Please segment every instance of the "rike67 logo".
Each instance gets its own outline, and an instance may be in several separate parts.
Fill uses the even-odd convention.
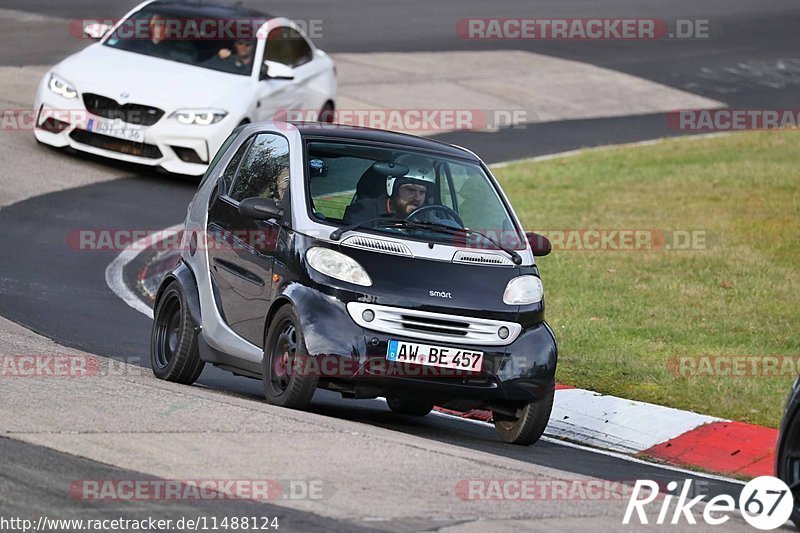
[[[740,513],[746,522],[753,527],[762,530],[772,530],[782,526],[789,519],[793,509],[794,499],[788,486],[780,479],[770,476],[762,476],[753,479],[744,486],[738,498],[738,510],[733,496],[725,494],[718,495],[707,501],[701,512],[698,508],[705,496],[691,497],[692,485],[691,479],[685,481],[676,499],[675,494],[659,495],[659,484],[651,480],[637,480],[632,492],[622,522],[626,526],[633,520],[647,525],[652,519],[655,524],[679,524],[683,521],[688,524],[697,524],[695,512],[700,513],[704,522],[710,525],[722,525],[729,521],[732,514]],[[674,493],[678,488],[678,482],[672,481],[667,486],[667,490]],[[657,510],[657,518],[651,514]],[[652,512],[648,518],[648,510]]]

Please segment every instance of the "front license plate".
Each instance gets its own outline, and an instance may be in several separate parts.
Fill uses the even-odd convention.
[[[99,134],[139,143],[143,142],[144,132],[143,128],[128,125],[119,120],[111,121],[97,118],[93,118],[88,120],[87,129],[88,131]]]
[[[386,359],[392,362],[418,364],[437,367],[479,372],[482,368],[484,352],[405,342],[396,340],[389,340]]]

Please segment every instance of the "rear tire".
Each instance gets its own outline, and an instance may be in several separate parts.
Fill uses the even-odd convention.
[[[387,404],[392,412],[398,414],[422,417],[428,415],[433,408],[434,404],[432,403],[422,401],[408,400],[396,398],[386,398]]]
[[[181,286],[174,281],[167,286],[160,298],[154,314],[154,321],[151,334],[150,359],[153,372],[159,379],[189,385],[195,382],[202,372],[205,363],[199,358],[196,326],[192,320],[188,310],[188,304]]]
[[[262,362],[262,375],[264,392],[267,402],[273,405],[294,409],[304,409],[310,403],[318,384],[318,375],[304,375],[302,370],[306,365],[295,363],[303,363],[302,359],[298,360],[298,356],[302,358],[308,357],[307,351],[300,326],[300,321],[294,310],[289,304],[277,311],[269,326],[264,345],[264,356]]]
[[[531,445],[538,441],[543,434],[549,420],[552,409],[554,397],[554,390],[550,390],[549,394],[537,402],[530,403],[518,410],[518,417],[513,419],[493,411],[495,430],[502,441],[510,444],[523,445]]]

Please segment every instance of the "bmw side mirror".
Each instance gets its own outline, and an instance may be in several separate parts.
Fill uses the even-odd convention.
[[[251,197],[241,201],[238,206],[238,211],[242,216],[257,220],[280,219],[283,215],[283,211],[274,200],[260,197]]]
[[[110,25],[98,22],[95,22],[87,24],[83,27],[83,32],[84,36],[91,39],[96,41],[101,39],[111,30],[112,26]]]
[[[531,246],[534,256],[541,257],[548,255],[552,249],[551,243],[547,237],[533,232],[526,232],[526,236]]]
[[[267,60],[262,63],[260,78],[262,80],[268,79],[281,80],[294,80],[294,73],[292,68],[284,64]]]

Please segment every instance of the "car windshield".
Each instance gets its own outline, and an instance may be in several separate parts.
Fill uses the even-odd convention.
[[[237,38],[229,32],[218,31],[226,26],[223,19],[208,19],[201,16],[188,16],[184,13],[176,13],[148,8],[138,11],[122,22],[106,40],[105,46],[227,73],[249,76],[252,72],[257,41],[253,38]],[[255,35],[261,21],[248,21],[249,34]]]
[[[497,189],[480,164],[437,154],[398,148],[387,148],[364,144],[310,140],[306,145],[306,174],[312,215],[318,220],[344,227],[356,226],[367,231],[432,242],[452,243],[457,239],[461,245],[477,244],[476,239],[487,248],[497,249],[496,243],[514,249],[525,249],[524,241]],[[481,238],[473,232],[479,232],[495,242]]]

